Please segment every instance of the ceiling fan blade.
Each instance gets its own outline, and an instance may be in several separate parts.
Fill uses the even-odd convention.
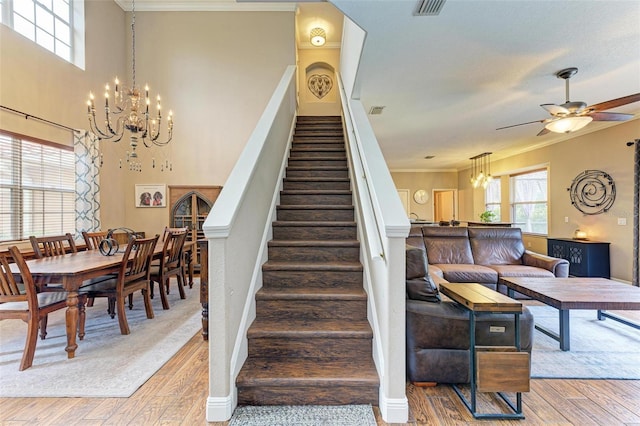
[[[595,112],[587,115],[592,117],[594,121],[625,121],[630,119],[635,115],[631,114],[618,113],[604,112]]]
[[[560,115],[566,115],[570,113],[570,111],[566,108],[558,105],[552,104],[541,104],[540,106],[550,113],[551,114],[555,116]]]
[[[550,133],[550,132],[546,127],[542,129],[537,135],[538,136],[542,136],[546,134]]]
[[[497,130],[500,130],[515,127],[529,124],[538,123],[542,123],[546,120],[542,119],[544,120],[539,120],[523,123],[507,126],[499,128],[495,129]]]
[[[631,95],[607,101],[589,106],[586,110],[596,112],[614,108],[636,102],[640,101],[640,93],[636,93]]]

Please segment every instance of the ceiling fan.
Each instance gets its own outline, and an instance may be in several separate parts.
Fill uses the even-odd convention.
[[[566,102],[560,105],[550,104],[545,104],[539,105],[552,115],[550,118],[543,119],[499,128],[495,130],[500,130],[533,123],[544,123],[545,127],[536,136],[541,136],[550,132],[563,133],[569,133],[581,129],[592,121],[625,121],[632,118],[634,114],[630,114],[607,112],[603,112],[605,110],[640,101],[640,93],[634,94],[588,106],[583,102],[573,102],[569,100],[569,79],[578,72],[578,68],[572,67],[557,71],[556,76],[565,80],[566,96]]]

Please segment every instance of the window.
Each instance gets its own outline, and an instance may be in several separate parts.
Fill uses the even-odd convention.
[[[548,208],[547,169],[542,170],[537,170],[511,176],[511,199],[512,221],[525,232],[547,235],[548,231]]]
[[[501,181],[500,177],[494,177],[488,184],[485,190],[485,211],[492,211],[495,215],[493,221],[497,222],[501,222]]]
[[[67,232],[75,233],[75,163],[73,148],[28,139],[17,135],[0,133],[0,241],[12,241],[26,239],[31,235],[40,236],[63,234]]]
[[[84,69],[84,54],[79,51],[84,50],[84,22],[75,21],[83,21],[84,13],[83,0],[0,0],[1,16],[1,22],[41,46],[67,61]]]

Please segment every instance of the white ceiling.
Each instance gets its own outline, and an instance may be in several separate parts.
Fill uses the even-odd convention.
[[[576,67],[580,70],[571,80],[571,100],[594,104],[640,92],[640,0],[447,0],[439,16],[412,16],[418,0],[331,0],[337,7],[367,32],[355,89],[367,110],[372,106],[385,106],[382,115],[369,116],[389,167],[393,170],[458,170],[469,166],[469,157],[488,151],[492,151],[494,160],[618,124],[620,122],[592,122],[581,131],[567,135],[551,133],[543,136],[535,136],[544,126],[538,123],[497,131],[498,127],[544,119],[550,115],[538,105],[546,103],[562,104],[565,100],[564,80],[555,77],[555,72],[568,67]],[[340,44],[342,17],[329,3],[297,2],[298,46],[306,49],[309,28],[319,23],[326,25],[329,49]],[[292,2],[268,3],[257,0],[238,0],[235,6],[228,0],[136,0],[137,10],[228,10],[234,7],[256,10],[292,10]],[[640,101],[611,111],[636,114],[634,121],[640,138]],[[435,155],[434,160],[423,159],[428,155]],[[131,1],[117,0],[120,5]]]
[[[580,131],[569,135],[551,133],[544,136],[535,136],[544,126],[539,123],[497,131],[498,127],[543,119],[550,116],[538,105],[545,103],[563,104],[565,100],[564,80],[556,78],[555,73],[565,67],[579,67],[579,72],[571,80],[571,100],[585,102],[590,105],[640,92],[640,1],[447,0],[439,16],[412,16],[418,0],[334,0],[336,5],[368,33],[357,80],[361,100],[367,110],[374,105],[385,106],[383,114],[370,119],[390,169],[461,169],[469,166],[469,157],[488,151],[494,152],[493,160],[620,123],[593,122]],[[611,111],[640,114],[640,101]],[[640,120],[635,119],[638,130],[640,138]],[[436,155],[432,160],[423,159],[427,155]]]

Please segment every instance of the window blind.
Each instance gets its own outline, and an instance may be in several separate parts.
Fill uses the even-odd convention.
[[[0,241],[12,241],[25,239],[32,235],[38,236],[57,235],[68,232],[75,233],[75,173],[74,154],[72,148],[8,133],[0,132]]]

